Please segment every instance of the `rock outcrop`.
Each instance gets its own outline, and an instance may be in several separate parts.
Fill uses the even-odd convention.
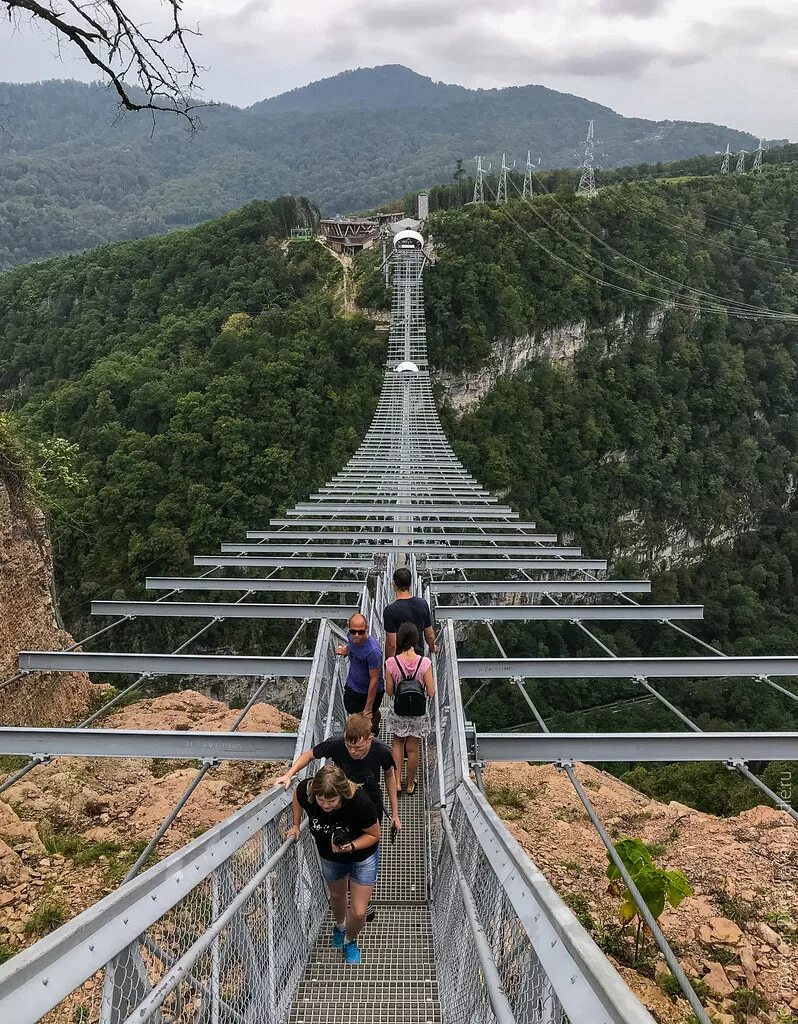
[[[636,332],[642,331],[650,341],[659,334],[665,314],[664,308],[655,312],[642,327],[635,319],[620,315],[610,326],[600,329],[591,328],[585,321],[576,322],[522,336],[498,338],[492,344],[490,357],[481,369],[451,373],[441,372],[436,375],[454,412],[461,415],[478,405],[501,377],[518,372],[533,359],[542,358],[561,363],[570,362],[591,338],[599,339],[609,354]]]
[[[23,492],[0,479],[0,684],[16,674],[18,651],[25,649],[62,649],[71,645],[74,639],[60,626],[54,597],[52,554],[43,514]],[[60,726],[73,722],[88,712],[101,688],[94,687],[85,673],[59,673],[52,675],[31,674],[1,690],[0,709],[0,725]]]

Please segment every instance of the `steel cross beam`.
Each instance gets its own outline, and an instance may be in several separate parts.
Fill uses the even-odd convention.
[[[387,523],[385,531],[375,532],[330,532],[325,525],[324,530],[310,531],[248,531],[246,535],[248,539],[257,539],[281,541],[290,540],[331,541],[363,541],[384,540],[393,542],[393,546],[401,548],[409,547],[426,549],[443,541],[460,542],[499,542],[503,544],[520,544],[524,543],[541,544],[556,543],[559,537],[555,534],[531,534],[506,535],[495,533],[476,533],[454,532],[447,527],[443,534],[431,533],[427,527],[415,534],[408,534],[405,539],[400,539],[393,529],[395,523]]]
[[[525,580],[455,581],[433,580],[430,584],[431,591],[435,594],[483,593],[488,594],[519,593],[525,594],[540,593],[649,593],[651,589],[651,582],[646,580],[593,580],[549,579],[531,581]],[[512,563],[505,563],[508,569],[513,569]]]
[[[372,559],[359,559],[353,558],[344,560],[335,558],[285,555],[265,556],[256,557],[252,556],[244,556],[198,555],[193,558],[193,563],[198,566],[238,567],[257,566],[265,567],[306,568],[326,568],[366,570],[372,566]],[[295,550],[308,550],[302,547]]]
[[[439,571],[453,564],[462,569],[538,569],[567,571],[577,569],[606,570],[608,561],[601,559],[575,558],[568,559],[522,558],[481,558],[457,558],[457,549],[451,548],[451,559],[440,556],[425,558],[427,567],[432,571]],[[470,584],[464,580],[461,590],[467,591]]]
[[[332,544],[326,543],[298,545],[257,545],[242,543],[221,543],[220,548],[223,553],[237,553],[248,554],[260,551],[267,555],[298,552],[339,553],[343,555],[353,553],[378,553],[394,551],[411,551],[423,556],[453,554],[464,557],[495,554],[502,549],[491,546],[474,545],[457,547],[450,544],[421,543],[408,540],[393,539],[391,534],[383,539],[369,542]],[[551,556],[579,556],[582,549],[575,547],[535,545],[512,550],[512,556],[526,557],[543,554]],[[460,539],[452,536],[451,541]]]
[[[353,502],[348,504],[310,504],[297,507],[287,514],[302,517],[315,515],[327,518],[337,513],[356,513],[360,515],[377,515],[388,516],[392,514],[425,518],[461,518],[465,516],[475,516],[488,519],[511,519],[518,515],[505,507],[499,508],[488,506],[459,506],[454,503],[446,505],[432,505],[418,504],[414,505],[368,504],[360,504]]]
[[[362,580],[348,580],[339,578],[326,580],[316,579],[291,579],[275,577],[267,578],[233,577],[195,577],[148,577],[145,581],[146,589],[152,590],[201,591],[243,591],[266,592],[329,593],[361,593],[364,584]]]
[[[524,621],[633,620],[703,619],[703,605],[599,605],[595,604],[573,605],[483,605],[479,606],[443,605],[438,604],[435,608],[435,616],[437,620],[451,619],[458,621]]]
[[[330,619],[337,620],[348,619],[357,608],[353,605],[342,605],[291,603],[244,603],[240,604],[229,602],[175,602],[93,601],[91,607],[91,615],[129,615],[133,617],[191,617],[224,619],[239,618],[251,619],[264,618],[293,619]]]
[[[595,658],[463,659],[457,660],[460,678],[538,678],[545,679],[568,678],[708,678],[770,676],[798,676],[798,657],[782,656],[766,657],[731,656],[727,657]]]
[[[297,737],[296,733],[150,731],[111,729],[94,729],[86,730],[43,728],[17,728],[1,727],[0,732],[0,753],[11,755],[30,755],[127,758],[150,758],[272,761],[292,759]]]
[[[305,678],[309,675],[313,659],[309,657],[274,657],[219,655],[184,655],[22,651],[19,656],[19,668],[23,671],[80,671],[125,674],[136,674],[196,676],[281,676]]]
[[[478,521],[479,517],[449,521],[437,521],[438,516],[421,514],[411,517],[400,515],[394,517],[389,513],[380,512],[372,514],[366,518],[340,518],[336,516],[325,516],[323,520],[311,518],[289,519],[274,519],[269,521],[272,526],[295,526],[325,528],[344,526],[350,527],[407,526],[422,530],[435,529],[465,528],[477,529],[484,525],[484,529],[516,531],[536,529],[536,522],[509,522],[490,519],[483,524]]]
[[[564,762],[572,761],[593,762],[665,762],[798,760],[798,732],[762,733],[615,733],[605,734],[583,733],[549,734],[477,733],[477,748],[480,760],[497,761]]]

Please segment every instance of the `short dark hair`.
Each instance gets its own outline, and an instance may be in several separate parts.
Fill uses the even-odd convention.
[[[395,570],[392,578],[394,583],[399,590],[406,591],[411,589],[412,583],[412,575],[410,571],[407,567],[400,567]]]
[[[398,653],[402,653],[411,647],[415,649],[418,644],[420,639],[418,630],[415,624],[411,622],[403,622],[399,627],[397,633],[396,649]]]

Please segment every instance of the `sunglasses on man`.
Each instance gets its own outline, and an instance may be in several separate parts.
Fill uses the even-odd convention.
[[[366,635],[367,631],[366,629],[359,629],[349,628],[350,635],[355,636],[359,636]]]

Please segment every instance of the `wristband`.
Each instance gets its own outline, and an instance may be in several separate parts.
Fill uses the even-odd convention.
[[[355,842],[351,841],[349,845],[350,845],[350,852],[356,852],[357,847],[356,849]]]

